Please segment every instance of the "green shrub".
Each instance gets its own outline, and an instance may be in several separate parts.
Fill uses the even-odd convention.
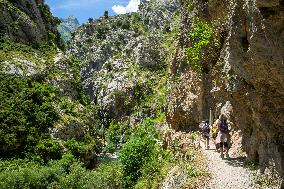
[[[57,141],[49,138],[50,139],[44,139],[39,141],[39,142],[35,147],[34,152],[36,153],[33,155],[40,157],[46,164],[49,160],[53,159],[55,160],[57,159],[61,159],[62,155],[62,148],[61,144]]]
[[[88,185],[88,179],[87,179],[89,175],[88,176],[89,171],[82,167],[80,163],[76,162],[70,166],[70,170],[69,174],[64,177],[61,177],[58,184],[58,188],[63,188],[61,189],[67,188],[78,189],[83,188],[87,188],[86,185]]]
[[[195,19],[193,23],[193,29],[189,34],[191,41],[191,47],[186,48],[185,51],[188,63],[194,71],[200,73],[204,71],[204,65],[202,65],[201,61],[202,59],[206,59],[206,57],[210,56],[210,53],[214,53],[209,51],[205,53],[205,49],[207,49],[208,50],[210,46],[217,47],[219,46],[219,44],[214,38],[214,32],[212,27],[206,22],[196,19]]]
[[[82,188],[89,189],[87,188],[100,189],[121,189],[123,185],[122,174],[121,166],[117,162],[102,164],[96,169],[91,171],[84,168],[73,156],[69,154],[64,154],[61,160],[55,160],[49,161],[46,166],[33,162],[25,160],[20,160],[0,161],[0,189],[16,189],[43,188],[55,188],[62,189],[69,188],[78,189]]]
[[[69,188],[80,189],[78,188],[107,189],[121,189],[123,185],[121,165],[117,162],[114,162],[102,164],[98,166],[99,167],[94,170],[90,171],[82,167],[82,165],[77,162],[74,162],[70,167],[69,172],[67,175],[60,177],[60,179],[58,183],[57,182],[57,187],[62,189]]]
[[[205,171],[197,167],[193,166],[187,166],[186,169],[187,176],[191,178],[192,177],[196,177],[203,176],[207,173]]]
[[[130,187],[134,185],[138,179],[142,176],[142,172],[149,168],[149,171],[145,172],[152,174],[157,171],[158,167],[152,164],[157,159],[156,154],[160,149],[156,141],[158,136],[157,133],[153,127],[153,121],[147,118],[142,125],[137,128],[130,138],[128,142],[124,145],[119,154],[119,158],[122,165],[122,168],[124,172],[124,178],[126,187]],[[150,164],[152,166],[146,166]]]
[[[77,141],[74,139],[70,139],[72,140],[68,140],[64,143],[66,148],[77,158],[80,159],[84,159],[87,155],[88,154],[92,152],[93,150],[93,145],[91,144],[86,143]]]
[[[127,141],[131,133],[131,128],[128,128],[131,126],[125,122],[120,122],[112,121],[110,125],[105,134],[106,138],[106,142],[107,144],[105,148],[105,151],[112,153],[120,149],[121,145]]]
[[[7,62],[2,64],[0,64],[0,71],[7,72],[2,69],[7,67],[7,64],[14,65],[18,68],[22,69],[25,73],[30,71],[27,67],[29,66],[24,62],[32,62],[30,63],[36,65],[37,68],[42,68],[43,65],[47,67],[48,69],[54,63],[54,59],[57,54],[57,47],[46,44],[38,44],[28,45],[20,43],[13,42],[7,38],[3,37],[2,38],[0,34],[0,62]],[[17,57],[17,59],[14,58]]]
[[[0,161],[1,168],[0,175],[0,189],[20,189],[25,188],[23,189],[36,188],[60,188],[60,183],[63,178],[67,176],[74,166],[78,164],[72,155],[67,154],[60,160],[56,160],[51,161],[45,166],[41,165],[41,164],[25,160],[20,160]]]
[[[103,40],[101,39],[106,39],[107,35],[108,34],[110,29],[108,25],[103,21],[100,25],[97,25],[96,32],[96,36],[97,38]]]
[[[53,104],[56,98],[56,90],[51,86],[43,82],[37,82],[27,78],[18,78],[13,76],[0,74],[0,89],[1,87],[0,96],[1,99],[0,104],[0,150],[0,157],[17,155],[26,150],[30,150],[38,143],[39,139],[48,134],[48,129],[53,127],[54,123],[59,119],[59,115]]]
[[[0,188],[6,189],[18,189],[22,188],[26,189],[31,188],[47,188],[52,185],[53,185],[59,181],[60,177],[65,175],[67,169],[62,168],[64,164],[67,160],[65,158],[70,159],[70,157],[65,157],[59,161],[58,160],[54,167],[49,164],[48,166],[43,166],[37,163],[24,161],[25,160],[4,161],[0,161],[4,168],[1,169],[0,176]],[[74,161],[69,161],[68,168]]]
[[[118,162],[110,162],[112,163],[108,163],[102,164],[90,174],[91,177],[88,185],[87,188],[104,189],[122,189],[123,187],[123,172],[121,166]]]

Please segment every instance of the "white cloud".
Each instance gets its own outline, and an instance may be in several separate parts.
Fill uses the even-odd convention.
[[[138,11],[139,3],[140,5],[140,0],[130,0],[127,6],[116,5],[115,4],[112,8],[113,11],[118,14],[124,14],[132,12],[136,12]]]
[[[113,11],[118,14],[125,14],[126,12],[126,7],[119,5],[114,5],[112,8]]]

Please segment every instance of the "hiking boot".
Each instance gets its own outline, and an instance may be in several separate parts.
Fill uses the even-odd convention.
[[[221,153],[220,158],[224,159],[224,154],[222,154]]]
[[[207,149],[210,149],[210,146],[208,144]]]
[[[230,158],[229,154],[226,154],[225,156],[228,160]]]

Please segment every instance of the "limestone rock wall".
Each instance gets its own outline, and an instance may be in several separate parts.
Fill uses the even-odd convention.
[[[247,0],[230,2],[231,9],[228,13],[229,17],[227,30],[228,34],[220,59],[224,64],[224,75],[231,76],[231,81],[226,79],[226,93],[230,94],[229,99],[232,104],[233,110],[232,114],[237,129],[242,130],[242,146],[247,153],[249,158],[258,161],[262,166],[263,170],[267,167],[275,167],[282,176],[284,169],[284,156],[283,152],[284,146],[284,140],[283,136],[284,130],[284,111],[283,107],[284,103],[284,88],[283,84],[284,80],[284,67],[283,63],[284,53],[284,6],[283,1],[259,1]]]
[[[38,44],[48,41],[48,39],[52,38],[53,36],[49,36],[52,32],[56,37],[58,34],[55,24],[59,23],[58,20],[53,17],[47,5],[45,5],[43,0],[0,0],[0,31],[1,35],[9,38],[13,40],[13,41],[25,43]]]
[[[283,177],[284,171],[284,139],[283,135],[284,131],[284,80],[284,0],[270,0],[266,1],[258,0],[214,0],[205,1],[200,0],[195,1],[197,9],[195,14],[202,18],[223,28],[222,39],[222,48],[218,59],[214,62],[209,62],[214,65],[207,74],[203,74],[200,82],[193,79],[185,81],[190,83],[186,84],[187,89],[184,93],[180,93],[175,99],[189,99],[184,102],[178,101],[169,101],[169,107],[186,107],[182,104],[189,104],[183,119],[188,123],[193,123],[200,120],[208,115],[207,111],[195,111],[199,109],[210,108],[214,111],[215,118],[222,112],[226,114],[233,126],[234,134],[233,138],[237,140],[238,148],[242,147],[247,153],[249,158],[258,161],[261,167],[262,171],[275,170]],[[209,93],[194,93],[197,95],[196,99],[207,99],[203,105],[190,99],[193,93],[199,87],[202,88],[198,91],[209,91]],[[170,110],[169,115],[173,114],[171,124],[172,128],[178,128],[177,120],[180,113]],[[190,69],[178,69],[182,76],[188,74]],[[178,85],[182,86],[184,81],[181,79]],[[190,21],[186,20],[182,23],[186,23],[190,26]],[[184,16],[184,19],[190,19],[190,16]],[[182,64],[178,59],[176,64]],[[187,128],[195,125],[188,124]],[[172,93],[178,93],[176,89]],[[189,88],[188,86],[198,86]],[[229,104],[230,108],[225,107]],[[194,119],[191,115],[195,115]]]
[[[112,119],[125,119],[134,113],[136,117],[147,116],[151,114],[153,107],[145,106],[146,97],[150,101],[149,97],[156,89],[154,84],[166,72],[168,52],[168,48],[165,44],[166,35],[172,31],[171,21],[174,19],[174,13],[178,8],[178,3],[174,0],[167,0],[163,1],[157,0],[151,1],[141,1],[139,12],[105,18],[103,17],[82,25],[75,31],[74,36],[70,42],[67,53],[78,57],[82,62],[81,75],[83,79],[83,84],[87,93],[91,98],[92,103],[98,104],[102,116],[105,120]]]
[[[168,98],[167,119],[167,123],[171,125],[172,128],[178,131],[181,130],[196,130],[198,123],[202,118],[203,105],[204,89],[202,85],[202,78],[193,72],[189,72],[188,74],[182,74],[179,79],[179,81],[172,86],[172,91]]]

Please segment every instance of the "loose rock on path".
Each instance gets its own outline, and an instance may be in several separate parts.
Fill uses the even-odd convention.
[[[252,176],[249,171],[249,170],[243,167],[243,163],[240,158],[235,157],[231,157],[227,160],[226,158],[222,160],[219,153],[218,154],[215,150],[214,144],[211,143],[210,146],[211,148],[209,150],[203,150],[206,155],[208,160],[208,166],[210,175],[211,173],[211,177],[210,184],[205,188],[208,189],[254,189],[253,185]],[[204,145],[203,144],[203,149],[204,149]]]

